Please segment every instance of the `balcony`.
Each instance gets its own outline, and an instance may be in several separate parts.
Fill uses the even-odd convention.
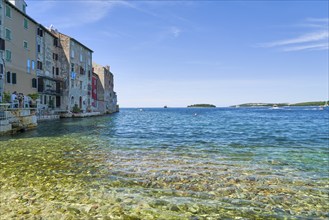
[[[63,77],[59,76],[51,77],[52,76],[47,76],[42,73],[43,74],[39,74],[38,77],[38,78],[43,79],[45,79],[57,82],[62,82],[64,80]]]
[[[60,82],[56,82],[49,84],[49,82],[52,82],[45,79],[39,78],[38,81],[38,92],[42,94],[52,95],[61,96],[63,95],[63,92],[61,88],[61,84]]]
[[[62,91],[59,89],[45,88],[42,86],[38,86],[38,92],[43,94],[50,95],[62,96],[63,95],[63,91]]]

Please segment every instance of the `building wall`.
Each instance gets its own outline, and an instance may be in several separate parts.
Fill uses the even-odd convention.
[[[17,8],[24,13],[26,13],[26,9],[27,5],[25,1],[23,0],[9,0],[9,3],[10,1],[13,5],[17,6],[15,7]]]
[[[93,63],[93,68],[95,73],[98,75],[100,83],[101,83],[103,88],[104,88],[104,104],[105,112],[112,113],[117,111],[116,105],[117,107],[117,101],[116,94],[114,91],[114,80],[113,75],[110,71],[110,67],[108,66],[104,67],[96,63]]]
[[[91,82],[92,76],[91,72],[92,68],[91,64],[92,62],[92,51],[77,41],[70,37],[63,34],[59,33],[59,38],[61,43],[62,49],[62,54],[67,58],[62,64],[64,71],[68,73],[65,84],[66,91],[64,92],[66,100],[67,110],[72,111],[74,106],[77,105],[85,113],[91,106]]]
[[[72,111],[74,106],[78,105],[83,112],[91,109],[92,100],[91,93],[92,87],[91,82],[93,70],[92,63],[92,55],[93,51],[73,38],[63,34],[54,29],[47,29],[27,15],[25,11],[27,5],[24,0],[0,0],[0,38],[5,39],[5,50],[0,50],[0,92],[1,95],[5,91],[11,93],[16,91],[25,95],[38,93],[39,81],[45,87],[49,88],[49,92],[43,90],[39,93],[42,104],[47,105],[51,101],[56,103],[55,107],[61,110]],[[116,104],[116,96],[113,90],[113,76],[108,67],[97,66],[99,75],[97,83],[97,88],[98,94],[97,98],[98,106],[104,106],[94,110],[98,110],[109,112],[113,112],[113,104]],[[58,38],[58,47],[54,45],[54,39]],[[54,60],[53,54],[58,54],[58,60]],[[43,29],[43,35],[39,35],[39,29]],[[4,67],[4,74],[1,74],[2,67]],[[60,94],[58,94],[58,88],[60,88]]]
[[[93,73],[92,82],[92,111],[104,113],[106,112],[106,109],[104,97],[104,88],[100,80],[99,76],[95,73]]]
[[[32,88],[32,78],[36,79],[36,70],[37,66],[36,57],[36,36],[37,24],[33,21],[27,17],[21,12],[8,2],[5,2],[4,21],[4,33],[6,48],[4,56],[5,60],[5,76],[6,80],[4,86],[5,91],[12,93],[13,91],[17,91],[18,93],[29,94],[36,93],[38,88]],[[13,73],[16,73],[16,85],[12,81]],[[10,17],[6,16],[6,10],[9,8],[11,16]],[[24,20],[25,18],[28,26],[26,29],[24,26]],[[11,51],[11,59],[7,56]],[[27,44],[27,48],[24,47],[24,41]],[[10,83],[7,82],[8,78],[11,78]],[[10,72],[9,77],[6,75]],[[10,34],[6,33],[6,29]]]
[[[5,48],[0,48],[0,103],[3,99],[4,85],[5,80],[4,69],[4,52],[6,51],[2,50]],[[0,36],[0,40],[3,40],[4,38],[4,24],[3,26],[4,20],[4,15],[5,5],[3,0],[0,0]]]
[[[63,85],[63,78],[60,69],[60,65],[59,44],[55,45],[54,43],[56,39],[58,43],[58,40],[56,36],[51,31],[40,25],[39,28],[39,32],[42,31],[42,34],[37,34],[37,57],[38,61],[42,62],[43,66],[42,70],[37,70],[38,80],[38,91],[40,95],[41,104],[49,108],[60,110],[64,110],[65,107],[62,95]]]

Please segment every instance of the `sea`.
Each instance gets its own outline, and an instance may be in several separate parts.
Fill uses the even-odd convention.
[[[40,123],[37,129],[11,136],[0,137],[0,219],[182,219],[190,220],[213,219],[329,219],[329,110],[321,110],[317,107],[248,108],[122,108],[119,113],[97,117],[64,119]]]

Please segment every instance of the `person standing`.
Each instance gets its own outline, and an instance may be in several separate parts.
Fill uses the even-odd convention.
[[[11,96],[12,109],[13,108],[18,108],[18,106],[17,93],[18,92],[14,91]]]

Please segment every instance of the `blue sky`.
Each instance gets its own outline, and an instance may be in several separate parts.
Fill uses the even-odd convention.
[[[118,95],[118,102],[121,107],[182,107],[197,103],[208,103],[220,106],[226,106],[249,102],[298,102],[328,99],[329,88],[328,65],[328,22],[329,1],[104,1],[82,1],[76,0],[72,1],[26,0],[28,5],[27,13],[46,27],[52,25],[61,32],[73,37],[94,50],[93,61],[103,65],[110,65],[115,77],[115,89]]]

